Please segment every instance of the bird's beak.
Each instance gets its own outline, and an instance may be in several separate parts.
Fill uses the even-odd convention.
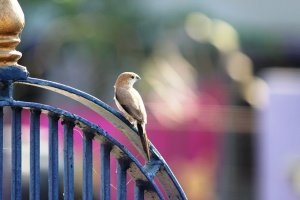
[[[141,80],[142,79],[138,76],[136,76],[137,80]]]

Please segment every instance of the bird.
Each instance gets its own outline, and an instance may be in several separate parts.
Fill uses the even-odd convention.
[[[123,72],[118,76],[114,86],[114,99],[117,107],[125,117],[130,123],[136,125],[141,141],[144,150],[148,160],[150,160],[150,147],[149,142],[146,131],[147,115],[145,107],[141,96],[137,90],[133,86],[137,81],[141,80],[140,76],[133,72]]]

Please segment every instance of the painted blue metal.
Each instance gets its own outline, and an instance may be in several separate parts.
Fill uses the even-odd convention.
[[[151,155],[151,160],[143,167],[139,161],[122,145],[100,127],[76,115],[60,109],[46,105],[30,102],[14,101],[12,95],[12,83],[25,84],[50,90],[68,97],[81,103],[99,114],[110,122],[125,135],[129,139],[144,158],[146,157],[144,152],[136,129],[118,112],[98,99],[88,94],[70,87],[54,82],[32,78],[28,78],[28,72],[20,68],[12,66],[0,68],[0,107],[2,110],[4,106],[12,107],[13,111],[12,122],[12,181],[11,186],[12,190],[11,199],[21,199],[21,114],[22,108],[32,110],[31,115],[31,124],[30,141],[31,153],[30,196],[31,199],[40,199],[39,167],[39,159],[40,155],[39,150],[39,122],[40,111],[48,115],[49,121],[49,174],[48,179],[49,187],[49,199],[59,199],[58,152],[58,120],[62,118],[64,125],[64,199],[74,199],[74,169],[73,146],[73,129],[75,125],[83,130],[84,135],[83,142],[83,199],[93,199],[92,183],[92,139],[101,143],[100,160],[101,158],[101,187],[100,191],[101,199],[110,199],[110,156],[114,156],[118,160],[117,171],[118,183],[117,199],[126,199],[126,177],[128,173],[136,183],[135,192],[135,199],[164,199],[163,195],[156,184],[153,178],[157,177],[169,198],[167,199],[187,199],[177,180],[162,157],[152,144],[150,145]],[[1,129],[4,125],[0,123]],[[1,153],[0,160],[3,158]],[[0,115],[0,119],[4,117]]]
[[[123,159],[119,159],[117,163],[117,200],[126,200],[127,191],[126,184],[127,184],[126,179],[127,177],[126,172],[128,168],[128,161]]]
[[[59,176],[58,172],[59,168],[58,157],[58,124],[59,116],[55,114],[49,113],[48,115],[49,139],[49,151],[48,176],[48,196],[49,200],[55,200],[59,199]]]
[[[108,142],[113,145],[114,152],[112,151],[113,155],[118,159],[123,159],[128,160],[129,164],[128,163],[129,167],[127,171],[131,176],[135,180],[142,180],[153,187],[148,192],[152,197],[148,199],[153,199],[152,196],[154,196],[154,199],[164,199],[162,194],[152,178],[148,174],[147,172],[138,160],[121,144],[109,135],[107,132],[97,125],[96,125],[81,117],[61,109],[50,106],[37,103],[30,102],[14,101],[0,101],[0,107],[10,106],[11,107],[22,107],[26,109],[32,108],[33,109],[40,109],[44,113],[50,115],[54,115],[58,116],[62,118],[66,118],[71,120],[75,123],[77,127],[82,128],[89,127],[94,132],[96,140],[104,142]]]
[[[130,157],[130,163],[135,163],[129,167],[128,173],[135,175],[135,180],[143,183],[150,182],[151,187],[145,187],[142,185],[138,187],[144,188],[143,195],[153,198],[153,190],[158,199],[163,199],[163,195],[162,195],[153,181],[154,177],[157,177],[167,194],[169,199],[187,199],[177,180],[164,160],[152,144],[150,146],[152,159],[149,161],[143,169],[140,164],[131,154],[121,154],[115,155],[118,160]],[[31,78],[25,79],[23,76],[22,80],[18,80],[17,84],[25,84],[43,88],[59,93],[75,100],[81,103],[97,112],[109,121],[113,123],[121,132],[125,134],[141,154],[145,157],[136,129],[117,111],[96,98],[73,88],[60,84],[48,81]],[[71,172],[71,176],[64,174],[68,178],[64,178],[65,188],[64,199],[72,199],[74,192],[73,145],[70,145],[73,138],[70,140],[70,137],[65,136],[66,139],[65,144],[65,155],[72,155],[70,160],[65,156],[64,160],[65,171],[69,173]],[[52,160],[57,154],[54,149],[49,149],[49,166],[52,161],[52,168],[49,167],[49,191],[54,191],[52,199],[55,199],[58,195],[58,172],[58,162],[57,155],[56,158],[57,162]],[[6,87],[7,86],[6,92],[0,94],[4,98],[0,98],[0,103],[5,102],[9,104],[8,106],[15,106],[18,104],[28,104],[27,106],[31,108],[36,107],[39,109],[43,109],[42,107],[52,113],[58,113],[63,111],[52,107],[49,111],[46,105],[37,104],[33,103],[17,102],[12,99],[10,81],[4,81]],[[103,180],[101,188],[101,194],[105,200],[105,198],[110,199],[110,185],[109,178],[103,178],[109,176],[109,162],[106,161],[110,159],[109,153],[108,155],[104,147],[100,154],[103,159],[101,164],[108,167],[100,167],[104,170],[100,178]],[[127,174],[123,171],[119,170],[124,175],[118,174],[118,180],[120,188],[120,192],[119,197],[125,197],[121,194],[126,194],[126,188],[122,187]],[[106,145],[115,146],[117,142],[115,141],[107,143],[107,139],[111,136],[101,129],[100,133],[104,135],[105,140],[99,139]],[[59,115],[65,119],[71,119],[75,122],[77,121],[78,117],[65,111]],[[122,152],[126,152],[122,145],[117,145]],[[89,187],[84,186],[83,191],[87,190]],[[138,175],[137,174],[137,170],[143,173]],[[95,127],[98,131],[100,127]],[[49,140],[50,138],[52,134],[49,134]],[[90,181],[88,177],[86,181]],[[71,198],[67,197],[71,194]]]
[[[66,120],[65,119],[63,123],[64,127],[64,199],[67,200],[74,200],[74,167],[73,148],[73,134],[74,122],[69,119]]]
[[[21,111],[22,111],[21,107],[12,107],[12,127],[11,144],[12,160],[11,158],[12,165],[11,163],[12,168],[11,181],[11,199],[17,200],[21,199],[22,188],[21,163]]]
[[[101,177],[100,188],[101,186],[100,192],[101,196],[101,200],[109,200],[110,198],[110,158],[111,144],[107,143],[102,143],[101,146],[100,156],[101,168]]]
[[[135,185],[135,200],[144,200],[144,190],[143,186],[141,182],[137,181]]]
[[[145,153],[143,152],[139,137],[137,134],[137,130],[118,112],[98,99],[88,94],[68,86],[53,82],[49,81],[32,78],[29,78],[25,80],[21,80],[17,82],[19,84],[30,85],[42,88],[56,92],[61,94],[81,103],[99,114],[109,121],[121,131],[144,157],[145,159]],[[156,161],[159,160],[161,165],[159,169],[155,175],[158,179],[165,190],[167,195],[169,199],[187,199],[187,198],[177,180],[167,164],[163,158],[152,144],[150,144],[151,155],[152,159]],[[151,175],[152,179],[155,176]]]
[[[94,135],[91,131],[87,129],[83,129],[83,179],[82,177],[83,182],[82,186],[83,186],[82,190],[83,200],[92,200],[93,198],[93,190],[92,183],[93,185],[92,176],[93,167],[92,152],[92,140]]]
[[[147,171],[149,176],[153,178],[157,175],[158,171],[159,171],[162,164],[161,160],[153,160],[150,162],[146,163],[146,165],[144,167],[146,171]]]
[[[2,192],[3,176],[3,107],[0,107],[0,199],[2,199]]]
[[[40,115],[41,111],[39,110],[31,110],[30,121],[30,199],[33,200],[39,200],[40,198]]]
[[[0,100],[12,99],[12,81],[6,81],[4,82],[0,82]]]
[[[29,74],[27,70],[25,70],[26,68],[23,69],[19,67],[13,66],[11,66],[3,67],[1,65],[0,70],[0,82],[10,81],[19,80],[23,80],[27,79],[27,78]]]

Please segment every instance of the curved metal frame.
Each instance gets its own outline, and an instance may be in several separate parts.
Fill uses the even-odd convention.
[[[113,138],[104,130],[100,127],[77,115],[72,114],[66,111],[47,105],[30,102],[26,102],[16,101],[12,99],[11,94],[6,95],[11,97],[3,100],[0,99],[0,107],[6,106],[28,108],[44,112],[53,114],[62,118],[74,121],[76,126],[83,128],[90,133],[94,133],[95,137],[100,139],[100,141],[108,143],[110,147],[114,149],[114,157],[119,160],[125,160],[129,168],[135,166],[136,170],[130,170],[134,173],[139,173],[137,174],[131,174],[134,179],[146,190],[145,194],[146,198],[165,199],[154,181],[154,177],[157,177],[169,199],[187,199],[181,187],[167,164],[163,158],[152,144],[150,144],[151,158],[149,162],[144,166],[121,144]],[[3,91],[10,93],[12,88],[11,83],[24,85],[28,85],[45,89],[58,93],[79,102],[92,110],[96,112],[110,122],[126,136],[144,158],[146,158],[136,129],[117,111],[100,100],[86,93],[68,86],[50,81],[33,78],[24,78],[24,76],[14,82],[8,81],[8,91]]]
[[[83,129],[88,133],[92,135],[89,136],[98,140],[107,145],[110,145],[110,148],[114,150],[111,152],[117,160],[124,160],[129,167],[127,169],[131,175],[135,180],[143,181],[147,181],[151,184],[151,188],[147,187],[149,193],[148,196],[151,197],[163,199],[163,196],[159,189],[153,180],[153,178],[135,157],[121,144],[100,127],[79,116],[64,110],[47,105],[37,103],[18,101],[0,101],[0,107],[4,107],[6,106],[11,107],[28,109],[41,112],[50,115],[54,115],[60,118],[69,122],[73,122],[76,127]]]

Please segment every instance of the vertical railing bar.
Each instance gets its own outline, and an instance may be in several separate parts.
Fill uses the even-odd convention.
[[[140,182],[139,184],[139,181],[136,181],[135,188],[134,193],[135,191],[135,196],[134,194],[135,200],[144,200],[144,190]]]
[[[92,200],[93,198],[93,191],[92,172],[93,165],[92,156],[92,142],[93,136],[94,136],[92,132],[87,130],[83,130],[83,180],[82,190],[83,200]]]
[[[39,110],[31,110],[30,117],[30,184],[30,199],[33,200],[39,200],[40,198],[40,115],[41,111]]]
[[[126,184],[126,174],[127,176],[126,172],[128,167],[127,161],[126,161],[123,159],[119,159],[117,163],[117,200],[126,200],[127,191]]]
[[[11,163],[12,167],[11,182],[11,199],[17,200],[21,199],[22,192],[21,190],[22,186],[21,167],[21,143],[22,145],[21,136],[21,114],[22,108],[18,107],[12,107],[12,125],[11,146],[12,155]]]
[[[2,192],[3,176],[3,107],[0,107],[0,199],[2,199]]]
[[[48,196],[49,200],[55,200],[59,199],[59,176],[58,172],[59,168],[58,151],[58,123],[59,117],[53,114],[49,114],[48,116],[49,136],[49,161],[48,165],[49,170],[48,181]]]
[[[102,143],[101,146],[100,156],[101,164],[101,190],[100,188],[101,193],[100,194],[101,200],[109,200],[110,198],[110,157],[111,145],[106,143]]]
[[[67,200],[73,200],[74,198],[74,167],[73,148],[73,133],[74,123],[71,121],[64,121],[64,169],[64,199]]]

